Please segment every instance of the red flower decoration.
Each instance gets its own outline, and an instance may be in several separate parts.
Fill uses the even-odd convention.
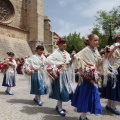
[[[48,65],[47,66],[48,69],[52,67],[51,66],[50,64]]]
[[[95,68],[93,67],[91,67],[92,72],[94,73],[95,72]]]
[[[30,68],[30,70],[33,70],[33,68]]]
[[[67,58],[65,53],[63,56],[64,60],[65,59]]]
[[[43,63],[43,58],[41,58],[40,59]]]
[[[7,65],[5,64],[0,64],[0,69],[6,69]]]

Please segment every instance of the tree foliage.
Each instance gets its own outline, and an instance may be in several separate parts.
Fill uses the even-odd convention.
[[[116,31],[119,30],[120,26],[120,13],[118,17],[118,10],[120,7],[119,5],[118,7],[114,8],[111,10],[107,12],[108,11],[102,11],[102,10],[97,12],[96,21],[97,23],[96,24],[91,31],[91,33],[95,34],[99,36],[99,49],[103,48],[107,45],[113,44],[111,43],[115,41],[109,42],[110,38],[112,40],[115,35]],[[67,43],[67,49],[66,49],[70,54],[74,49],[77,53],[78,52],[85,47],[84,42],[84,38],[81,38],[80,36],[80,32],[78,35],[75,31],[72,35],[71,33],[67,36],[63,36],[68,40]]]
[[[74,50],[77,52],[79,52],[83,47],[84,49],[84,43],[83,38],[80,38],[80,33],[77,34],[75,31],[74,33],[70,33],[68,36],[64,36],[67,40],[67,46],[66,50],[70,53],[72,53],[73,49]]]
[[[96,20],[101,27],[102,25],[102,30],[108,35],[109,35],[109,31],[110,27],[111,24],[111,29],[114,34],[115,30],[117,30],[119,26],[118,13],[118,8],[113,8],[112,10],[108,12],[104,11],[100,11],[96,12],[98,13],[98,18],[97,16]]]
[[[118,14],[118,10],[120,7],[119,5],[118,7],[114,8],[111,10],[107,12],[108,11],[102,11],[102,10],[97,12],[96,21],[97,22],[95,26],[94,27],[91,32],[98,35],[99,37],[99,48],[103,48],[107,45],[109,45],[113,43],[114,42],[113,38],[114,40],[113,36],[115,36],[117,30],[119,30],[120,24],[120,16],[119,16],[120,14]]]

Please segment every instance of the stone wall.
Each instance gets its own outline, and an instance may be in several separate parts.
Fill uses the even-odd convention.
[[[15,57],[21,57],[25,58],[25,56],[29,56],[32,55],[32,52],[29,46],[27,41],[28,37],[28,31],[27,31],[13,27],[9,25],[9,26],[4,24],[0,24],[0,60],[2,60],[7,57],[7,54],[6,53],[11,51],[15,53]]]
[[[54,51],[57,47],[58,49],[58,45],[56,44],[57,42],[61,37],[55,32],[53,32],[53,49]]]
[[[2,60],[7,57],[7,54],[6,53],[11,51],[15,53],[15,57],[17,58],[21,57],[25,58],[25,56],[31,56],[32,54],[31,50],[26,40],[16,38],[10,37],[4,35],[0,35],[0,60]]]
[[[28,42],[34,54],[35,50],[34,52],[35,48],[35,45],[39,43],[39,44],[43,44],[44,40],[44,23],[43,8],[43,0],[24,0],[24,5],[23,10],[24,12],[23,17],[24,15],[23,23],[23,27],[24,25],[25,29],[29,31],[28,38]]]
[[[35,45],[39,43],[42,44],[44,43],[44,23],[43,6],[43,0],[10,0],[14,7],[15,11],[15,17],[13,21],[8,25],[12,26],[29,31],[28,35],[28,39],[27,40],[34,54],[35,50],[34,52],[35,48]]]
[[[49,21],[44,21],[43,8],[43,0],[7,0],[5,1],[9,1],[13,4],[15,11],[15,16],[12,22],[8,24],[6,24],[0,23],[0,47],[1,45],[0,52],[0,59],[3,59],[5,55],[6,57],[6,52],[11,51],[13,51],[16,55],[16,57],[24,57],[30,55],[32,55],[32,52],[35,53],[35,46],[39,44],[43,44],[49,52],[52,52],[52,36],[51,27],[49,23]],[[44,28],[45,26],[45,30]]]
[[[7,52],[11,51],[15,53],[15,57],[23,57],[32,55],[32,52],[28,43],[29,30],[28,32],[27,29],[26,30],[23,23],[24,19],[25,16],[23,16],[24,11],[23,7],[24,9],[25,3],[24,5],[25,0],[9,0],[12,4],[14,7],[15,12],[15,16],[12,22],[8,24],[6,24],[0,23],[0,60],[3,60],[6,56],[7,58]]]
[[[23,8],[23,1],[25,0],[8,0],[13,4],[15,11],[15,18],[14,19],[9,25],[19,28],[22,28],[23,27],[23,23],[22,25],[23,21],[22,23],[23,19],[23,11],[22,6]]]
[[[44,20],[43,7],[43,0],[37,0],[37,13],[38,21],[37,19],[38,27],[38,38],[37,38],[39,42],[40,40],[42,44],[44,41]]]
[[[0,34],[3,35],[15,38],[21,39],[27,41],[28,37],[28,33],[30,32],[20,29],[10,26],[4,24],[0,24]]]
[[[50,21],[46,15],[44,18],[44,44],[48,52],[51,53],[53,52],[53,35],[51,29]]]

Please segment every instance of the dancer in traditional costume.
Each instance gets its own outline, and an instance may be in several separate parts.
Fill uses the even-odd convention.
[[[11,90],[11,86],[12,87],[16,86],[16,69],[17,65],[15,60],[14,59],[14,54],[15,53],[11,52],[6,53],[8,54],[8,58],[3,61],[2,64],[6,64],[7,66],[6,70],[5,71],[3,81],[2,86],[6,86],[7,88],[5,92],[10,95],[14,95],[13,94]]]
[[[102,70],[101,65],[102,67],[102,59],[97,49],[99,41],[99,37],[98,36],[94,34],[90,34],[86,40],[87,46],[82,50],[76,54],[76,57],[78,61],[78,67],[80,74],[80,78],[84,78],[79,80],[78,85],[74,94],[71,101],[73,106],[77,108],[77,112],[80,112],[81,114],[79,120],[87,120],[88,118],[86,116],[87,112],[90,112],[92,114],[101,114],[102,112],[102,108],[100,102],[100,98],[97,83],[99,79],[99,74],[100,74]]]
[[[117,102],[120,102],[120,34],[118,34],[115,39],[115,43],[110,47],[111,49],[111,51],[109,53],[109,59],[108,61],[107,59],[105,64],[106,70],[104,72],[104,78],[102,92],[102,97],[107,98],[108,100],[106,107],[106,109],[113,113],[117,115],[120,115],[120,109],[119,111],[116,107]]]
[[[36,48],[36,54],[30,57],[25,59],[25,63],[23,67],[25,73],[29,74],[33,74],[31,76],[31,89],[30,94],[35,94],[34,102],[35,102],[40,106],[42,106],[41,95],[43,95],[47,93],[47,89],[48,89],[45,83],[45,77],[44,66],[44,62],[46,58],[45,57],[43,54],[44,48],[42,45],[38,45]]]
[[[62,38],[60,38],[57,42],[58,48],[51,54],[47,58],[45,62],[49,77],[50,77],[51,84],[49,86],[49,91],[50,89],[49,95],[50,93],[49,97],[53,99],[57,100],[56,111],[57,111],[59,115],[64,116],[66,115],[66,111],[62,106],[62,102],[68,102],[70,100],[74,90],[76,86],[75,79],[75,75],[74,66],[71,58],[69,54],[65,49],[66,49],[66,40]],[[53,86],[50,86],[51,85]]]

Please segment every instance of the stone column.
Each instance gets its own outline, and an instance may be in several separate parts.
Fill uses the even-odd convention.
[[[46,16],[44,18],[44,44],[48,52],[52,53],[53,51],[53,34],[51,30],[51,27],[49,18]]]
[[[29,31],[28,38],[28,42],[33,52],[34,54],[35,52],[35,47],[39,42],[39,44],[43,44],[44,40],[44,23],[43,8],[43,0],[24,0],[24,12],[25,10],[24,17],[24,27]]]

